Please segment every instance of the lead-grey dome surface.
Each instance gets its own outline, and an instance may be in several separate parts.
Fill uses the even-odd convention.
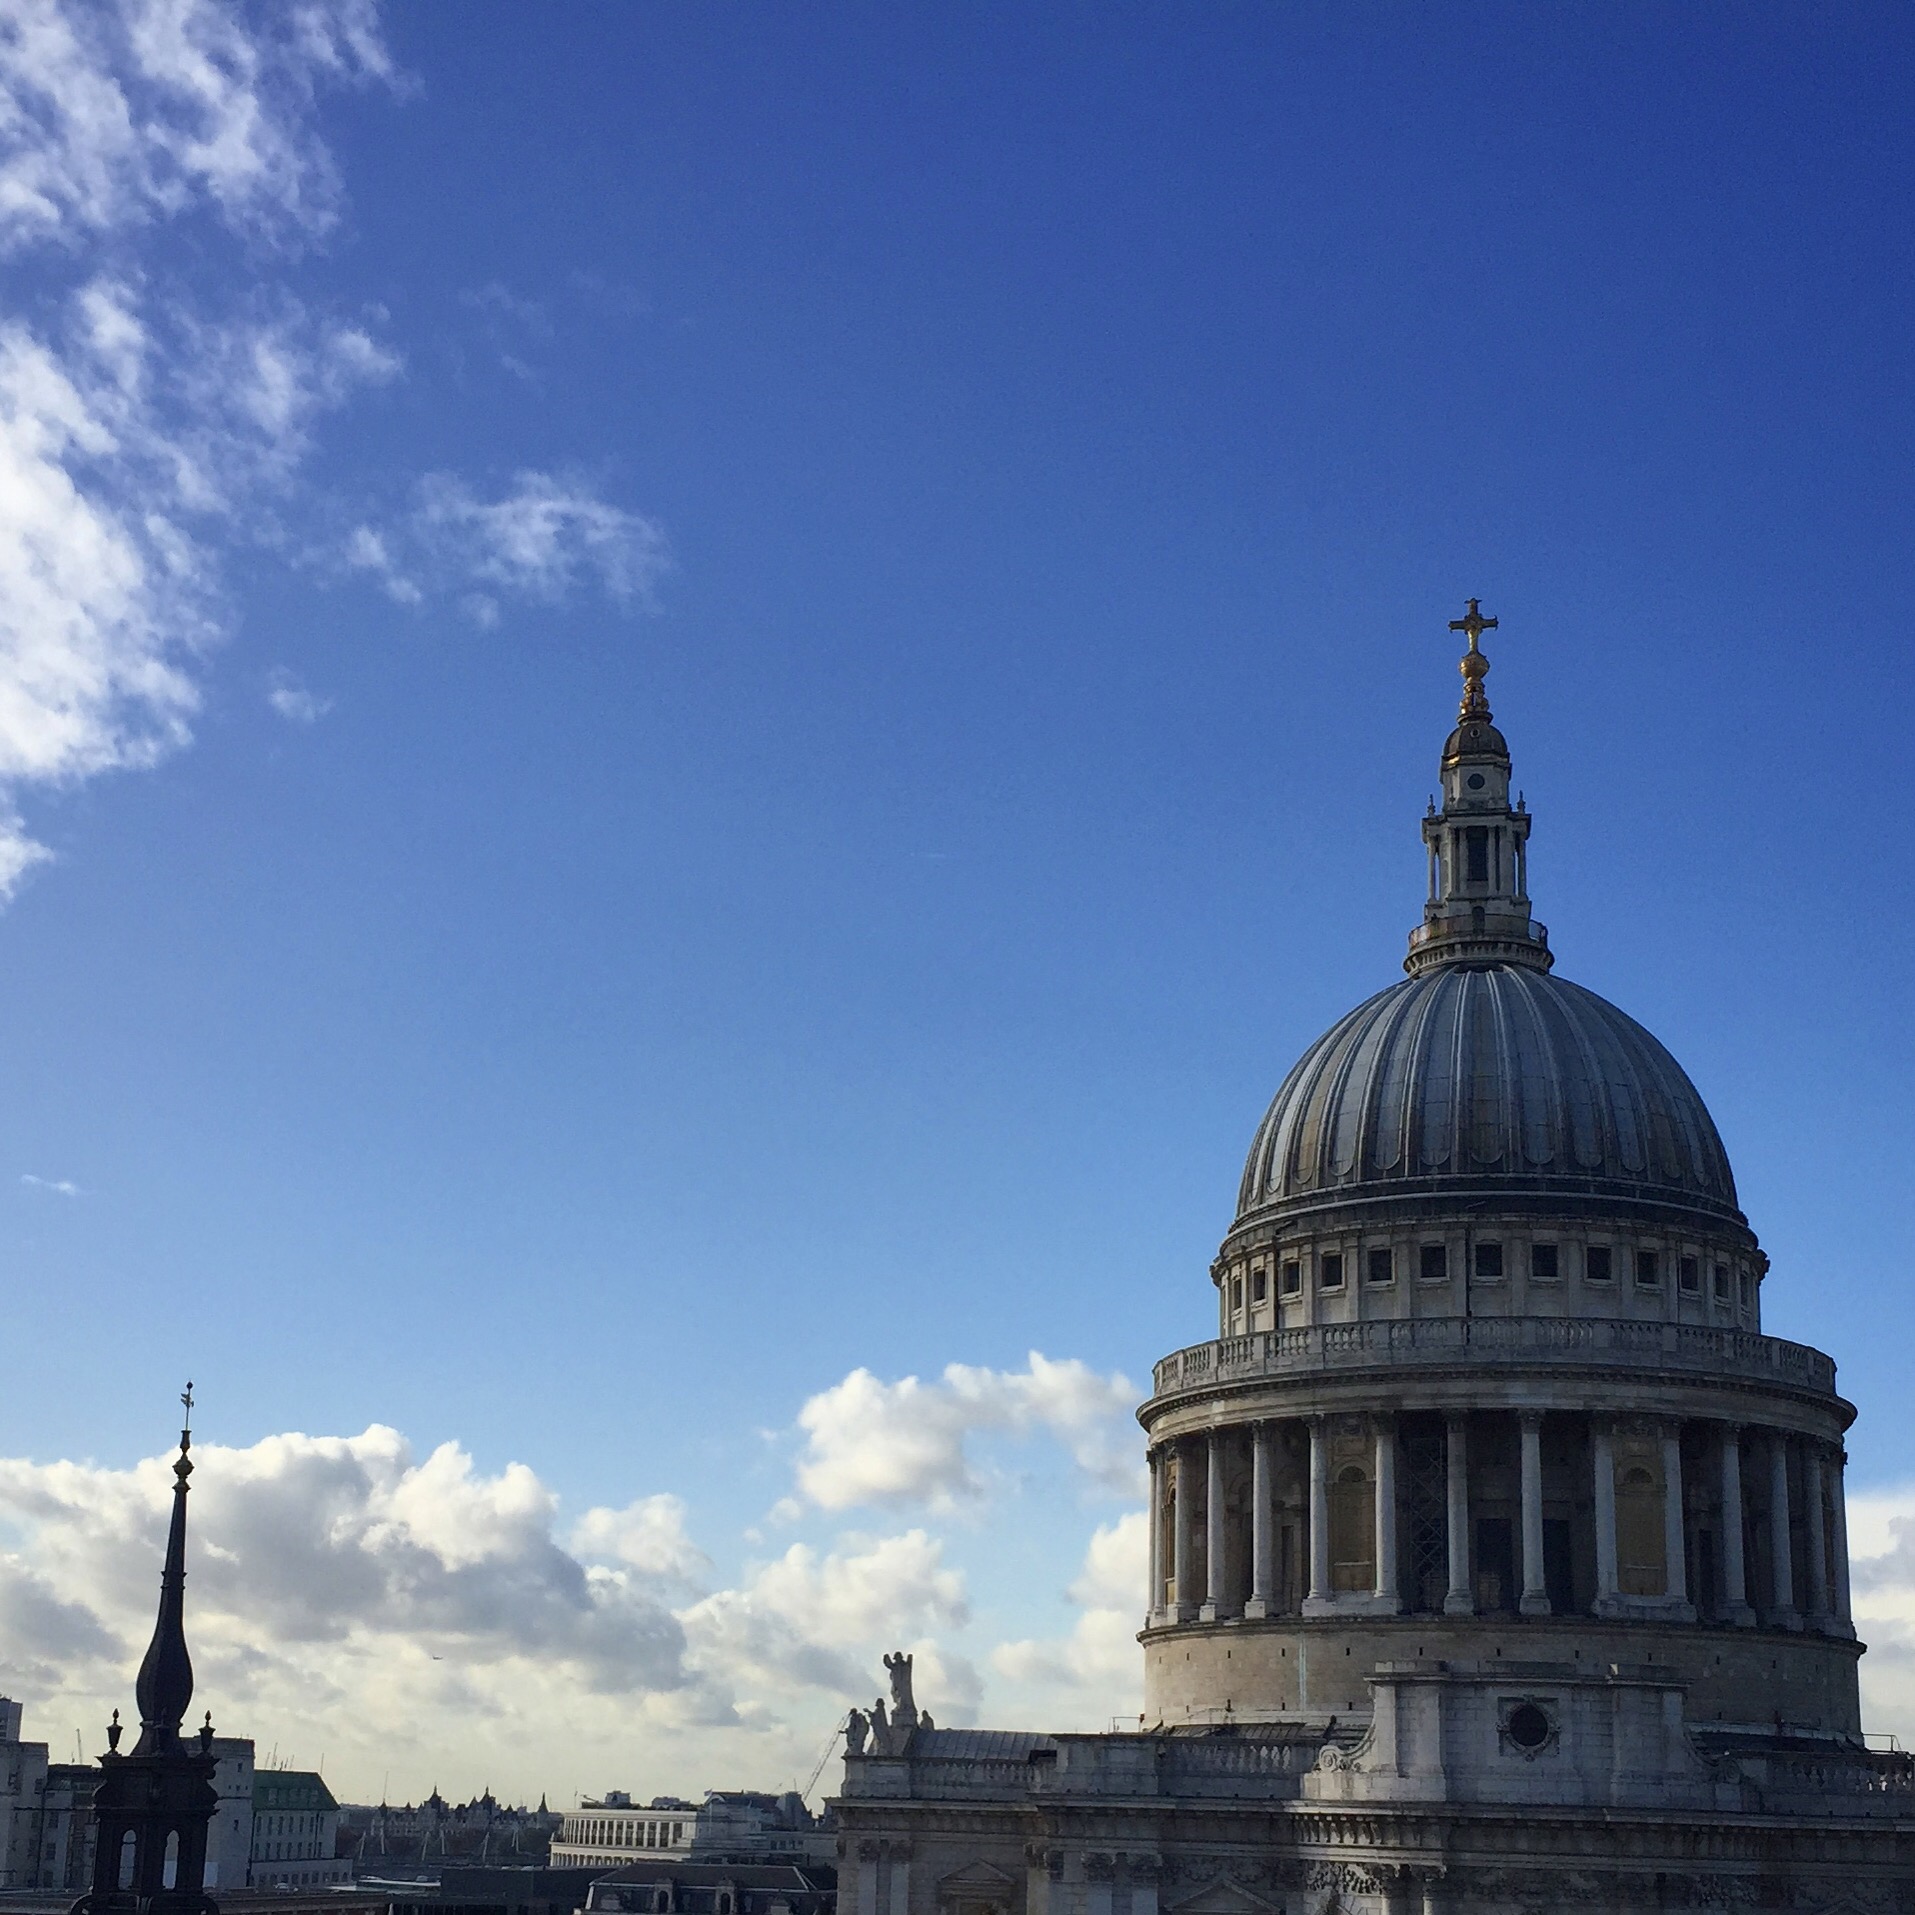
[[[1709,1111],[1680,1065],[1653,1035],[1599,995],[1528,965],[1445,966],[1385,989],[1345,1016],[1309,1049],[1289,1074],[1259,1128],[1243,1175],[1238,1216],[1338,1202],[1466,1192],[1550,1192],[1702,1211],[1724,1222],[1743,1223],[1728,1159]]]

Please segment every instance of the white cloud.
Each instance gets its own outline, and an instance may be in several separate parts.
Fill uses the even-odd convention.
[[[323,417],[403,370],[380,313],[331,314],[263,270],[279,253],[316,244],[340,216],[341,183],[317,124],[317,95],[330,86],[399,86],[372,0],[297,0],[251,8],[215,0],[13,0],[0,15],[0,245],[19,310],[0,321],[0,903],[49,852],[22,818],[27,794],[150,764],[189,741],[207,652],[234,623],[222,590],[227,549],[250,541],[302,556],[315,545],[404,604],[443,590],[480,623],[494,623],[506,598],[555,603],[583,585],[641,607],[668,559],[660,529],[581,483],[527,470],[494,497],[445,472],[422,481],[396,529],[359,528],[341,550],[297,528],[301,477]],[[163,270],[165,235],[189,227],[196,283],[239,288],[212,305]],[[537,309],[499,286],[475,296],[491,323],[535,324]],[[322,716],[323,702],[289,685],[268,691],[271,708],[296,723]]]
[[[339,555],[345,569],[368,576],[397,603],[417,606],[433,595],[452,594],[466,616],[488,629],[499,622],[501,596],[548,604],[563,602],[584,586],[593,586],[622,607],[649,609],[655,583],[671,566],[668,540],[656,522],[604,500],[587,481],[524,469],[497,498],[483,498],[450,472],[429,474],[417,484],[411,508],[385,527],[361,523],[348,534]]]
[[[195,1452],[195,1638],[213,1664],[270,1644],[291,1664],[320,1644],[376,1659],[425,1645],[479,1666],[534,1652],[587,1690],[617,1693],[681,1685],[683,1636],[669,1610],[636,1579],[595,1578],[551,1537],[556,1498],[525,1465],[480,1477],[465,1451],[446,1443],[418,1461],[397,1431],[375,1425],[355,1438],[270,1437],[243,1451],[206,1446]],[[83,1465],[0,1461],[0,1507],[34,1531],[33,1561],[56,1588],[86,1597],[109,1635],[133,1634],[150,1611],[152,1562],[162,1537],[170,1469],[163,1458],[122,1473]]]
[[[362,321],[322,318],[288,293],[251,292],[232,310],[210,316],[155,282],[143,262],[153,228],[206,213],[254,248],[317,237],[337,214],[337,180],[313,124],[318,86],[393,79],[370,0],[311,0],[245,13],[213,0],[15,0],[0,27],[0,243],[16,298],[32,293],[35,315],[0,322],[0,900],[48,853],[21,821],[22,792],[150,765],[185,742],[199,702],[197,667],[225,628],[217,555],[220,540],[262,530],[262,501],[291,481],[319,415],[398,371],[397,358]]]
[[[1905,1746],[1915,1745],[1915,1482],[1851,1494],[1846,1507],[1850,1551],[1853,1610],[1858,1631],[1869,1647],[1859,1667],[1866,1723],[1870,1729],[1896,1733]]]
[[[340,194],[335,170],[310,121],[314,90],[322,82],[393,82],[395,72],[378,30],[374,0],[304,0],[243,15],[217,0],[103,0],[77,6],[57,0],[12,0],[0,39],[0,247],[47,242],[78,248],[98,236],[207,205],[233,230],[282,242],[316,236],[336,219]]]
[[[392,551],[388,536],[366,525],[360,525],[349,534],[342,553],[343,563],[348,570],[371,575],[395,602],[413,605],[423,602],[424,593],[418,583],[402,571]]]
[[[711,1562],[691,1540],[686,1529],[686,1509],[681,1499],[667,1492],[637,1499],[619,1509],[601,1507],[588,1510],[575,1526],[570,1539],[572,1549],[586,1560],[619,1562],[658,1578],[686,1581],[702,1578],[710,1572]]]
[[[864,1505],[922,1503],[939,1510],[981,1495],[985,1485],[970,1455],[969,1441],[977,1432],[1048,1430],[1066,1445],[1079,1469],[1100,1486],[1129,1490],[1138,1477],[1135,1434],[1129,1423],[1136,1392],[1122,1375],[1101,1376],[1076,1359],[1055,1362],[1033,1351],[1021,1373],[953,1364],[932,1384],[911,1375],[888,1385],[862,1367],[806,1402],[797,1419],[807,1444],[796,1470],[801,1499],[829,1511]],[[792,1514],[801,1504],[790,1502],[781,1513]]]
[[[129,280],[95,277],[68,299],[60,329],[46,338],[21,324],[0,324],[0,620],[0,898],[44,852],[19,823],[16,794],[24,787],[69,785],[106,771],[144,768],[185,743],[199,700],[195,669],[224,627],[211,537],[292,479],[317,416],[393,366],[356,328],[319,321],[294,308],[213,326],[144,298]]]
[[[713,1784],[756,1775],[776,1784],[813,1758],[824,1726],[881,1682],[880,1652],[904,1644],[920,1655],[920,1691],[953,1720],[976,1706],[980,1678],[946,1636],[968,1620],[965,1578],[924,1530],[791,1548],[719,1589],[678,1497],[660,1493],[586,1511],[562,1529],[556,1492],[523,1463],[485,1474],[455,1442],[419,1456],[396,1430],[376,1424],[355,1437],[271,1436],[245,1448],[196,1446],[191,1508],[189,1628],[199,1699],[229,1731],[327,1747],[347,1787],[369,1788],[386,1769],[419,1794],[467,1749],[483,1748],[491,1776],[535,1793],[587,1761],[617,1779],[638,1738],[666,1739],[675,1782],[690,1787],[702,1759]],[[0,1459],[0,1525],[13,1547],[0,1555],[0,1688],[30,1703],[42,1733],[58,1740],[124,1706],[151,1623],[171,1485],[170,1456],[124,1468]]]
[[[1082,1567],[1067,1593],[1080,1612],[1069,1636],[1056,1640],[1019,1640],[998,1645],[990,1656],[992,1670],[1041,1702],[1044,1722],[1058,1727],[1101,1728],[1141,1706],[1142,1657],[1135,1637],[1142,1621],[1147,1574],[1147,1515],[1139,1509],[1097,1529],[1089,1544]]]
[[[76,1198],[83,1193],[77,1183],[63,1179],[49,1179],[30,1173],[24,1173],[20,1180],[23,1186],[40,1190],[67,1198]]]
[[[780,1695],[807,1689],[824,1690],[843,1704],[862,1698],[882,1649],[921,1637],[933,1627],[960,1628],[968,1616],[964,1577],[943,1561],[943,1545],[920,1528],[878,1540],[848,1538],[846,1547],[824,1554],[796,1543],[781,1556],[756,1568],[739,1588],[719,1591],[680,1612],[696,1667],[725,1676],[747,1693]]]
[[[334,701],[316,694],[301,684],[289,674],[279,673],[266,692],[266,702],[277,714],[291,723],[309,726],[316,723],[334,709]]]
[[[422,480],[410,530],[423,551],[441,572],[464,581],[548,603],[567,597],[580,582],[593,581],[613,601],[648,605],[653,585],[671,563],[664,533],[653,521],[602,500],[587,483],[529,470],[517,473],[510,489],[494,500],[480,499],[462,480],[442,472]]]
[[[529,332],[542,337],[551,335],[552,325],[549,310],[543,301],[518,293],[500,281],[492,280],[479,287],[462,290],[459,295],[460,303],[495,321],[508,321]]]

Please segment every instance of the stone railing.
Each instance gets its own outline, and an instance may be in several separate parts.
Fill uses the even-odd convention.
[[[1838,1815],[1876,1813],[1907,1817],[1915,1800],[1915,1757],[1905,1752],[1890,1753],[1840,1748],[1826,1753],[1798,1751],[1739,1752],[1733,1759],[1754,1799],[1749,1806],[1761,1810]]]
[[[1810,1347],[1746,1331],[1702,1325],[1637,1320],[1536,1317],[1438,1317],[1323,1324],[1252,1333],[1188,1347],[1161,1360],[1154,1368],[1154,1398],[1256,1379],[1447,1366],[1459,1362],[1487,1368],[1558,1364],[1746,1378],[1832,1397],[1835,1389],[1834,1359]]]

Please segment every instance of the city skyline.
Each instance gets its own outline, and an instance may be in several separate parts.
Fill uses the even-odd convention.
[[[1213,1332],[1209,1266],[1258,1117],[1304,1044],[1397,969],[1423,896],[1419,821],[1457,691],[1451,621],[1472,593],[1495,615],[1495,702],[1535,824],[1530,887],[1561,967],[1661,1035],[1705,1096],[1774,1269],[1764,1326],[1832,1351],[1860,1415],[1848,1476],[1869,1725],[1915,1737],[1915,1480],[1907,1469],[1908,856],[1908,261],[1892,227],[1915,153],[1896,89],[1911,30],[1893,11],[1640,21],[1445,7],[1412,24],[1337,13],[891,16],[388,10],[337,0],[285,17],[194,3],[173,16],[46,5],[6,47],[0,238],[11,272],[0,352],[0,786],[0,1043],[0,1230],[20,1351],[0,1430],[0,1683],[55,1749],[96,1745],[150,1614],[175,1376],[201,1380],[192,1642],[217,1719],[327,1765],[341,1795],[658,1793],[790,1785],[904,1645],[937,1719],[1100,1726],[1141,1706],[1142,1443],[1133,1417],[1153,1356]]]

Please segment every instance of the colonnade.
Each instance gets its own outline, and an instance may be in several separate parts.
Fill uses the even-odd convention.
[[[1400,1492],[1400,1417],[1392,1412],[1244,1422],[1156,1444],[1151,1452],[1151,1624],[1421,1611],[1468,1617],[1488,1608],[1536,1616],[1565,1613],[1710,1622],[1852,1635],[1841,1445],[1771,1427],[1519,1408],[1508,1412],[1441,1412],[1440,1484],[1423,1481],[1418,1502]],[[1508,1551],[1491,1600],[1484,1599],[1471,1523],[1488,1509],[1509,1510],[1485,1534]],[[1416,1517],[1424,1573],[1406,1590],[1401,1530],[1406,1508]],[[1286,1579],[1277,1575],[1276,1538],[1286,1515],[1304,1547]],[[1545,1498],[1544,1429],[1558,1438],[1555,1496]],[[1684,1436],[1703,1457],[1702,1480],[1685,1487]],[[1493,1468],[1473,1469],[1471,1427],[1499,1459]],[[1516,1495],[1502,1488],[1487,1502],[1479,1478],[1514,1476]],[[1562,1457],[1586,1459],[1587,1476],[1565,1484]],[[1588,1601],[1566,1597],[1573,1554]],[[1307,1431],[1307,1466],[1295,1467],[1298,1431]],[[1432,1413],[1423,1415],[1423,1459],[1429,1462]],[[1557,1522],[1555,1571],[1546,1528]]]

